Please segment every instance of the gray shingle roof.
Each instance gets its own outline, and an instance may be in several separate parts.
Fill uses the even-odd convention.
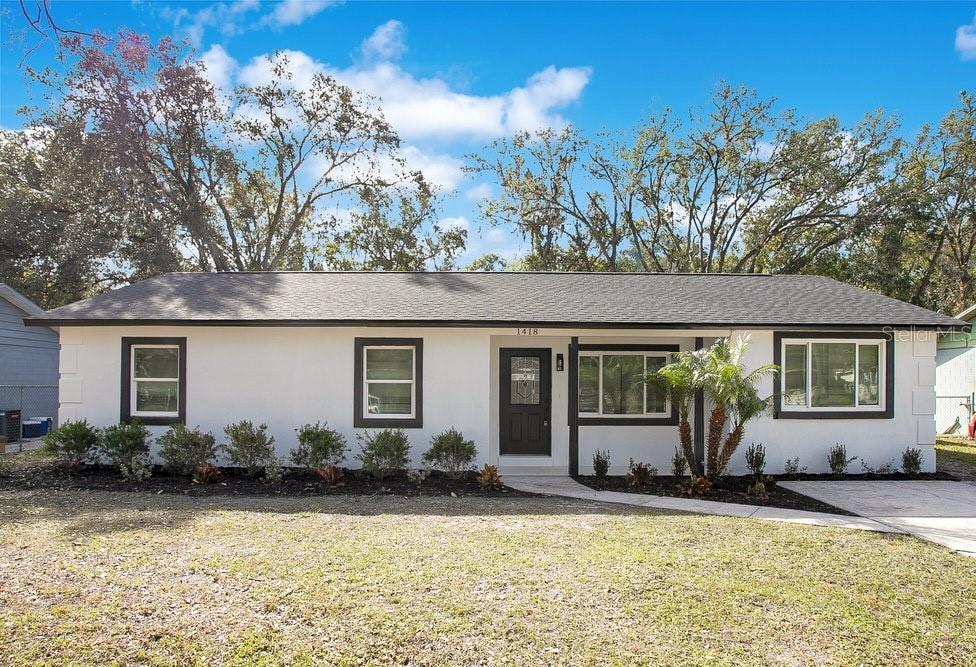
[[[30,320],[38,324],[87,324],[180,322],[189,324],[250,323],[392,324],[403,323],[461,325],[499,324],[565,326],[573,325],[654,327],[673,326],[892,325],[932,327],[960,327],[964,322],[820,276],[770,275],[600,273],[461,273],[273,272],[269,273],[169,273],[55,309]]]

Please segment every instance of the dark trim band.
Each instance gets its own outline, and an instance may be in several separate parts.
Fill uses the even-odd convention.
[[[186,424],[186,354],[187,346],[185,337],[121,337],[120,423],[129,423],[134,419],[145,425],[171,425],[177,423]],[[131,353],[133,345],[174,345],[178,347],[179,355],[178,412],[177,418],[169,417],[154,417],[132,416],[131,411]]]
[[[878,331],[857,333],[816,331],[812,332],[776,331],[773,337],[773,363],[782,369],[782,342],[784,338],[812,339],[823,338],[854,339],[873,339],[886,341],[885,350],[885,410],[859,411],[797,411],[783,410],[781,404],[782,372],[774,378],[773,419],[821,420],[856,419],[892,419],[894,415],[894,407],[895,343],[893,337],[888,333]]]
[[[765,330],[794,327],[806,330],[813,328],[836,331],[894,329],[936,330],[945,331],[967,331],[972,325],[965,323],[878,323],[848,324],[777,322],[670,322],[649,323],[645,322],[593,321],[470,320],[313,319],[304,320],[258,319],[161,319],[146,318],[66,319],[25,317],[24,325],[49,327],[64,326],[207,326],[300,327],[407,327],[430,328],[493,328],[528,327],[562,329],[650,330],[669,329],[710,329],[747,328]]]
[[[575,336],[570,338],[569,354],[568,393],[569,401],[568,410],[569,432],[569,475],[574,476],[579,474],[579,417],[578,374],[579,338]]]
[[[353,424],[355,428],[422,428],[423,422],[423,338],[363,338],[357,337],[354,341],[354,411]],[[413,418],[365,418],[363,412],[364,348],[369,346],[410,346],[414,347],[415,369],[414,387],[415,393],[414,399],[415,413]]]
[[[671,415],[651,417],[639,416],[632,417],[622,416],[618,417],[596,416],[591,417],[579,415],[578,398],[576,403],[573,407],[573,412],[577,415],[576,422],[578,426],[670,426],[678,424],[678,407],[672,402]],[[672,344],[579,344],[575,356],[578,370],[578,358],[580,352],[613,352],[617,351],[664,352],[672,353],[680,351],[680,346]],[[578,378],[575,389],[578,393]]]

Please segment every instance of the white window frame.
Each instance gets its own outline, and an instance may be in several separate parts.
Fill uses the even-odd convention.
[[[364,420],[411,419],[416,418],[416,409],[417,389],[416,385],[417,375],[417,350],[415,345],[363,345],[362,350],[362,407]],[[411,380],[384,380],[368,379],[368,350],[405,349],[411,351]],[[406,414],[395,413],[369,413],[369,384],[411,384],[411,412]]]
[[[603,356],[643,356],[643,376],[647,377],[647,357],[654,357],[663,359],[667,363],[670,352],[642,351],[585,350],[579,352],[579,359],[586,357],[595,357],[599,359],[598,376],[598,412],[585,412],[578,409],[578,417],[583,418],[593,417],[618,419],[622,420],[646,418],[670,417],[672,411],[670,397],[666,395],[665,408],[663,412],[647,412],[647,382],[643,383],[643,412],[636,414],[604,414],[603,409]],[[577,395],[579,395],[579,385],[581,378],[577,376]]]
[[[811,413],[828,412],[882,412],[886,410],[888,398],[886,394],[886,357],[888,341],[877,338],[783,338],[780,343],[780,358],[782,362],[782,370],[779,374],[780,397],[779,404],[780,412],[807,412]],[[854,406],[834,406],[816,407],[812,406],[812,345],[818,343],[834,343],[853,344],[855,353],[854,358]],[[785,404],[786,388],[786,345],[806,346],[806,366],[805,370],[806,390],[806,406]],[[877,404],[860,405],[859,390],[859,362],[860,348],[863,344],[879,347],[879,383]]]
[[[179,418],[181,377],[165,378],[136,378],[135,373],[136,356],[139,349],[172,349],[177,351],[177,369],[178,373],[181,366],[180,353],[180,346],[175,344],[145,344],[137,343],[130,346],[130,367],[129,371],[130,385],[130,416],[135,417],[146,417]],[[137,382],[176,382],[177,386],[176,401],[176,411],[138,411],[137,390]]]

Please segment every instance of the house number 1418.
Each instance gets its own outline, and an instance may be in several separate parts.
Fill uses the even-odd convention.
[[[539,328],[516,328],[516,334],[520,336],[535,336],[539,335]]]

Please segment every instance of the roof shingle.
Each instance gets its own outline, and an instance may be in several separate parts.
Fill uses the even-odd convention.
[[[482,325],[497,324],[616,327],[713,326],[866,326],[961,327],[959,320],[824,277],[816,276],[736,274],[369,272],[244,272],[240,273],[169,273],[58,308],[29,319],[36,324],[184,323],[189,324],[371,324]]]

